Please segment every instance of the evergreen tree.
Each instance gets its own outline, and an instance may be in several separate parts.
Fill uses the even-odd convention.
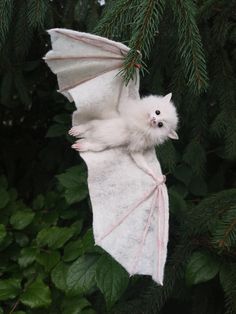
[[[236,57],[236,0],[107,0],[104,7],[94,0],[21,0],[0,0],[0,176],[0,313],[60,313],[64,314],[123,313],[168,313],[211,314],[236,313],[236,94],[236,79],[235,75]],[[168,142],[158,148],[157,153],[167,178],[170,200],[170,238],[164,286],[160,288],[146,276],[136,276],[129,279],[125,271],[102,250],[94,246],[91,228],[92,216],[86,181],[86,167],[70,146],[71,138],[67,135],[74,106],[58,93],[56,79],[41,59],[50,47],[49,38],[45,30],[54,27],[63,27],[95,33],[127,44],[131,49],[124,63],[121,73],[126,83],[134,76],[134,64],[142,64],[141,94],[165,94],[173,91],[173,98],[178,110],[180,119],[178,143]]]

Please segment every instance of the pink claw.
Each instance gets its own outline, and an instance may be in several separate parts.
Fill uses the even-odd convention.
[[[83,151],[84,149],[83,143],[81,143],[81,139],[79,142],[77,142],[71,146],[72,148],[78,151]]]
[[[76,136],[80,134],[76,131],[75,127],[74,127],[70,129],[68,133],[73,136]]]

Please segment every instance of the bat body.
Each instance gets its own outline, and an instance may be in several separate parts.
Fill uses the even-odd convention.
[[[135,153],[142,152],[155,146],[162,143],[169,138],[177,139],[178,137],[175,131],[177,127],[178,120],[176,110],[171,100],[171,94],[169,94],[164,97],[156,96],[149,96],[139,100],[129,100],[123,108],[119,116],[109,119],[95,119],[83,124],[73,127],[68,133],[81,139],[71,146],[78,151],[100,151],[111,148],[123,146],[131,153]]]
[[[154,281],[163,285],[164,269],[167,253],[169,209],[168,195],[163,174],[155,153],[154,147],[162,143],[169,138],[178,139],[176,132],[178,120],[177,114],[171,99],[171,94],[164,96],[148,96],[140,99],[139,90],[139,68],[135,67],[135,78],[125,85],[123,79],[119,74],[125,57],[131,49],[121,43],[115,42],[103,37],[71,30],[56,28],[48,31],[51,37],[52,49],[44,58],[53,72],[57,75],[59,90],[70,101],[74,101],[77,109],[73,114],[72,121],[73,128],[68,132],[78,139],[73,145],[87,164],[89,192],[93,210],[93,230],[95,243],[99,245],[115,258],[131,275],[136,274],[151,275]]]

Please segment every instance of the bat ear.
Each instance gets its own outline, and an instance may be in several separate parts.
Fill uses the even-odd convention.
[[[165,101],[170,102],[170,101],[172,97],[172,93],[170,93],[166,95],[165,94],[164,99]]]
[[[171,129],[168,135],[169,138],[177,140],[179,139],[178,135],[175,131]]]

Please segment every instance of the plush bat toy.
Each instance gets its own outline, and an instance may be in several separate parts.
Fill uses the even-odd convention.
[[[65,29],[53,29],[49,31],[52,43],[52,50],[47,53],[45,59],[50,68],[57,76],[60,90],[70,101],[74,101],[77,108],[73,115],[72,128],[69,133],[78,139],[72,147],[79,151],[88,168],[88,184],[93,210],[93,226],[95,243],[103,248],[110,254],[128,271],[130,275],[137,274],[151,275],[157,283],[162,284],[167,251],[168,233],[168,197],[165,180],[155,153],[154,146],[162,143],[169,138],[177,139],[176,129],[178,120],[175,108],[171,100],[171,93],[163,97],[157,96],[149,96],[141,99],[139,93],[139,69],[136,70],[136,80],[131,80],[126,87],[119,73],[129,48],[125,45],[97,36]]]

